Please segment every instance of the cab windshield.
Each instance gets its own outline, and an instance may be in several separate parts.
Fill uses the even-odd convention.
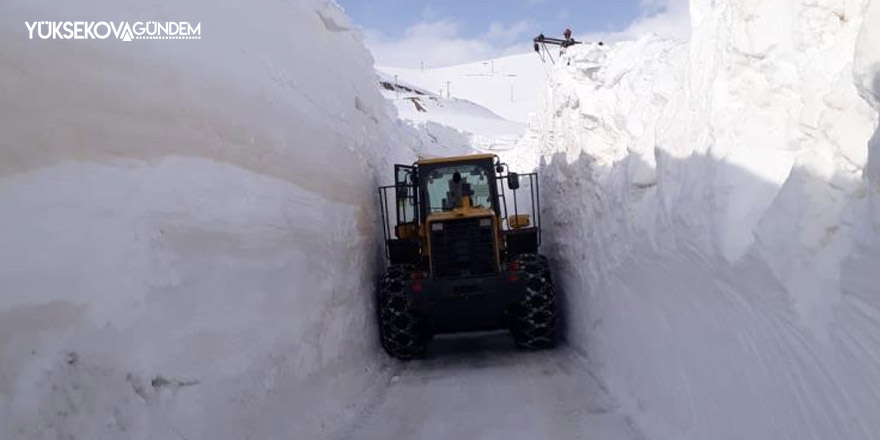
[[[487,170],[483,167],[472,164],[458,164],[435,168],[426,175],[426,203],[429,213],[449,211],[460,206],[462,196],[469,196],[473,207],[491,208],[490,181]]]

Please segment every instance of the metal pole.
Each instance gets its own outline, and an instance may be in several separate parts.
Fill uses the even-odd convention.
[[[518,211],[517,196],[517,191],[519,190],[512,190],[513,194],[514,206],[514,215],[519,215]]]
[[[446,82],[447,88],[447,98],[451,98],[450,89],[450,81],[448,81]]]
[[[394,75],[395,83],[395,89],[397,93],[397,98],[399,101],[400,96],[398,79],[398,75],[396,74]]]

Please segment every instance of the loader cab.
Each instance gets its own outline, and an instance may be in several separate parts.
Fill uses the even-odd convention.
[[[486,158],[446,162],[442,160],[426,160],[418,163],[418,185],[424,201],[420,205],[422,218],[427,220],[432,214],[450,212],[467,206],[476,209],[492,210],[496,216],[500,215],[498,203],[496,178],[493,160],[493,155]]]
[[[540,214],[536,173],[520,175],[509,171],[496,155],[484,154],[457,157],[422,159],[411,165],[395,165],[395,186],[380,187],[380,197],[387,256],[391,265],[407,264],[415,266],[432,278],[472,277],[497,273],[508,258],[519,254],[537,251],[540,240]]]

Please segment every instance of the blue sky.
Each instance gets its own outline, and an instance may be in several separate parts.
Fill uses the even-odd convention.
[[[435,21],[445,19],[452,19],[462,22],[463,36],[478,36],[485,32],[492,22],[511,24],[527,19],[531,20],[546,33],[559,33],[568,26],[581,32],[587,33],[622,30],[642,14],[641,0],[489,0],[449,0],[445,1],[393,0],[337,0],[357,23],[367,29],[381,30],[389,36],[403,36],[406,29],[416,23],[423,21]]]
[[[589,40],[617,40],[637,37],[646,33],[655,33],[666,37],[684,38],[689,27],[688,0],[395,0],[336,0],[364,31],[366,44],[371,50],[379,65],[417,67],[422,62],[431,67],[436,67],[480,60],[529,50],[531,38],[542,32],[549,36],[559,36],[566,27],[570,27],[579,38]]]

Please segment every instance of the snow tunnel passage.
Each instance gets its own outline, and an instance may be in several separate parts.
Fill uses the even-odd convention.
[[[414,133],[397,119],[378,91],[374,64],[351,21],[332,1],[296,0],[282,3],[213,5],[162,1],[135,5],[104,1],[66,4],[14,0],[0,3],[0,59],[0,373],[0,438],[173,439],[595,438],[612,439],[877,439],[880,432],[880,288],[875,270],[880,266],[880,134],[877,130],[879,2],[690,2],[699,20],[689,43],[651,38],[573,49],[549,81],[547,104],[528,120],[527,143],[471,138],[485,148],[501,146],[522,163],[540,155],[548,222],[547,250],[566,298],[569,347],[547,352],[518,352],[505,333],[436,339],[429,358],[405,364],[390,360],[378,344],[372,300],[380,262],[374,191],[397,163],[408,163],[443,140],[450,146],[432,153],[460,153],[471,148],[466,135],[433,121],[425,133]],[[159,3],[166,16],[201,16],[210,35],[196,42],[37,41],[19,38],[34,17],[154,17]],[[445,115],[449,120],[485,113],[483,108],[465,103]],[[470,127],[507,135],[512,125],[496,119],[492,127]],[[498,111],[526,121],[522,106]],[[509,101],[506,87],[485,104]]]

